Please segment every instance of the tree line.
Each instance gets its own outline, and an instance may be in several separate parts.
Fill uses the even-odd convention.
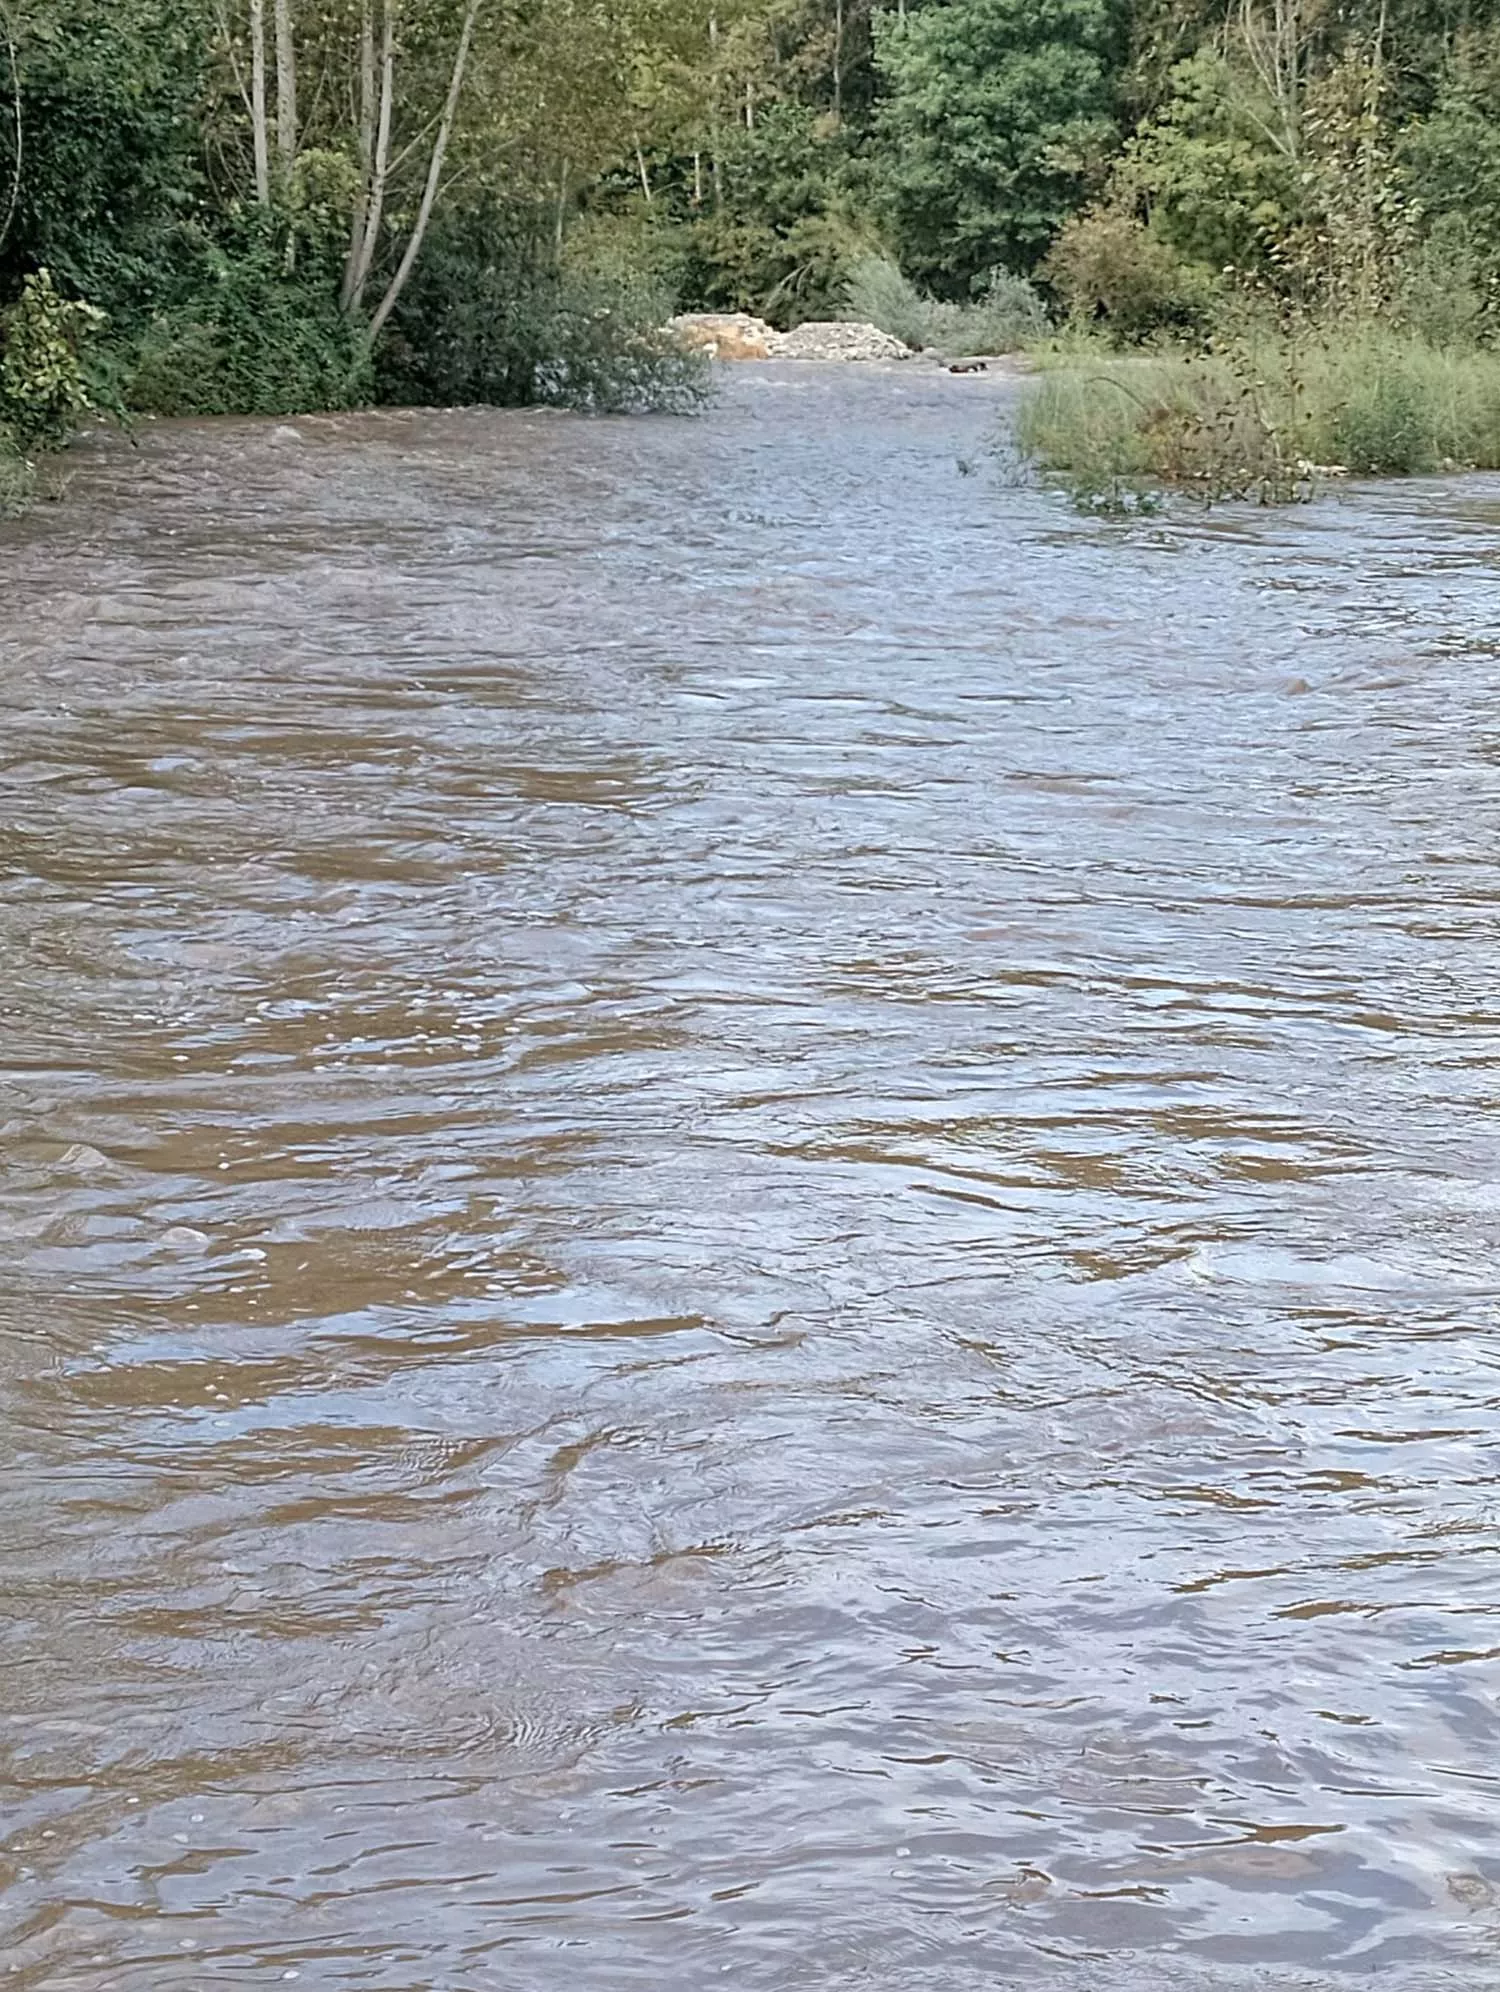
[[[278,412],[369,400],[566,400],[621,407],[692,394],[692,383],[654,331],[672,306],[752,309],[784,324],[845,311],[878,269],[912,297],[957,306],[1024,278],[1048,308],[1124,340],[1203,331],[1251,297],[1268,308],[1419,315],[1435,337],[1487,341],[1500,299],[1500,0],[0,0],[0,419],[23,444],[66,422],[68,394],[122,410]]]

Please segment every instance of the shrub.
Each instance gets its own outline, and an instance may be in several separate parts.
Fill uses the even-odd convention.
[[[1043,266],[1043,273],[1076,322],[1100,325],[1118,342],[1129,343],[1166,329],[1195,329],[1205,322],[1217,288],[1212,276],[1199,266],[1185,263],[1130,212],[1098,207],[1072,218],[1061,230]]]
[[[689,307],[753,311],[787,330],[804,320],[834,317],[841,307],[851,266],[872,247],[869,230],[854,211],[846,135],[838,122],[801,103],[783,102],[765,106],[751,131],[740,125],[722,132],[710,197],[679,229],[679,267],[682,299]]]
[[[379,398],[403,404],[563,405],[595,412],[684,411],[699,405],[709,389],[710,370],[701,355],[690,354],[663,329],[674,302],[660,282],[615,268],[559,268],[538,217],[488,206],[450,217],[430,240],[376,358]]]
[[[541,403],[597,413],[690,412],[702,405],[710,391],[710,370],[703,354],[688,351],[663,327],[672,301],[653,286],[619,281],[591,273],[565,272],[558,276],[537,326],[541,336],[532,371],[533,398]]]
[[[136,409],[164,415],[254,414],[283,415],[356,406],[370,397],[372,380],[368,342],[361,328],[340,312],[332,257],[315,242],[303,245],[294,273],[287,274],[285,244],[269,226],[247,218],[226,241],[185,233],[178,243],[178,268],[166,301],[154,312],[136,338],[124,369],[124,397]]]
[[[19,454],[58,450],[68,442],[92,404],[88,388],[84,354],[85,343],[104,324],[104,315],[91,306],[61,297],[45,267],[26,279],[20,299],[5,316],[3,353],[0,357],[0,420]]]
[[[845,306],[851,269],[868,251],[868,238],[842,213],[818,212],[779,226],[760,219],[710,213],[684,228],[679,265],[683,297],[695,308],[750,311],[787,330],[804,321],[836,317]]]
[[[847,286],[843,316],[856,321],[872,323],[915,348],[931,347],[945,353],[1011,351],[1046,332],[1048,319],[1039,294],[1027,280],[1000,269],[987,274],[973,303],[963,304],[929,298],[915,288],[890,258],[872,255],[861,258],[853,267]]]

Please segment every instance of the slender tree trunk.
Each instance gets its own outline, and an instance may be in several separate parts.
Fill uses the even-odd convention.
[[[710,155],[716,208],[722,206],[723,192],[719,136],[719,96],[718,49],[719,31],[717,13],[711,13],[709,21],[709,35],[711,55],[710,86]]]
[[[343,286],[344,309],[354,311],[361,306],[382,227],[389,170],[390,137],[393,111],[395,38],[399,0],[383,0],[383,13],[378,100],[372,153],[366,185],[361,193],[360,204],[363,210],[363,226],[357,243],[352,249]]]
[[[274,0],[276,88],[277,96],[276,135],[279,173],[283,190],[290,186],[296,163],[298,147],[297,84],[296,57],[292,15],[292,0]]]
[[[20,198],[24,160],[24,118],[23,93],[13,24],[7,6],[0,0],[0,29],[6,45],[11,84],[11,118],[14,153],[12,182],[9,201],[3,224],[0,228],[0,246],[4,243],[14,222]]]
[[[694,188],[692,199],[693,207],[702,207],[704,194],[701,150],[695,150],[693,154]]]
[[[251,50],[251,111],[256,201],[263,208],[270,203],[269,142],[266,95],[266,53],[264,0],[250,0],[249,23]]]
[[[843,0],[835,0],[835,26],[833,56],[833,108],[836,119],[842,117],[842,91],[845,17]]]
[[[570,172],[570,162],[565,158],[560,164],[558,190],[555,212],[555,255],[560,260],[564,243],[566,209]]]
[[[362,245],[369,212],[375,143],[376,98],[375,61],[374,0],[361,0],[358,57],[358,113],[357,134],[359,165],[359,178],[352,210],[349,246],[346,256],[341,300],[345,310],[349,308],[351,279]]]
[[[653,192],[644,155],[638,137],[634,141],[636,162],[645,200],[649,207],[653,202]]]
[[[437,197],[475,31],[483,0],[468,0],[437,135],[435,139],[418,214],[399,265],[371,321],[371,337],[378,336],[403,291],[422,247]]]
[[[754,84],[753,79],[747,77],[745,88],[745,124],[747,132],[753,133],[755,128],[755,107]]]

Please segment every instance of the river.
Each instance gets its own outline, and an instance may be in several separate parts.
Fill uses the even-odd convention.
[[[1088,521],[1008,472],[986,447],[1011,388],[998,377],[780,365],[738,370],[701,421],[470,412],[170,425],[82,451],[67,500],[0,534],[0,1447],[0,1982],[21,1992],[185,1992],[286,1983],[369,1992],[973,1992],[1393,1984],[1493,1988],[1500,1937],[1500,869],[1500,487],[1484,478],[1344,489],[1307,508]]]

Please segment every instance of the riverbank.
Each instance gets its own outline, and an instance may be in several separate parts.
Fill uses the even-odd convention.
[[[1500,353],[1439,347],[1409,332],[1371,325],[1225,339],[1203,351],[1167,350],[1136,357],[1085,342],[1039,349],[1043,375],[1018,412],[1017,440],[1032,461],[1087,502],[1127,501],[1158,485],[1211,499],[1242,498],[1279,503],[1307,495],[1324,479],[1345,475],[1386,477],[1500,468]]]

